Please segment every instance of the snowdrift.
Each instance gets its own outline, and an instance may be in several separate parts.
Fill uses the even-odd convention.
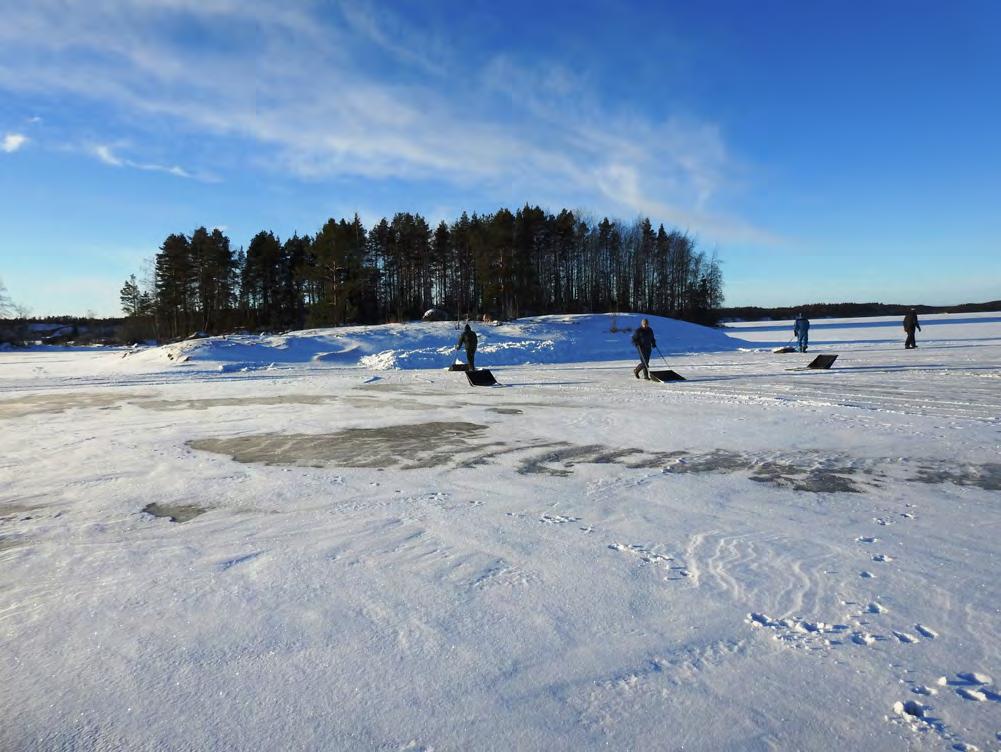
[[[454,322],[410,322],[412,323],[307,330],[275,335],[232,335],[193,340],[154,348],[128,356],[129,363],[152,365],[214,365],[223,371],[260,368],[281,364],[315,364],[345,367],[359,366],[375,370],[446,368],[456,355],[455,346],[459,334]],[[479,337],[477,364],[486,367],[512,365],[631,360],[637,355],[630,341],[633,329],[638,326],[643,314],[580,314],[532,317],[501,324],[472,324]],[[647,316],[655,332],[659,348],[665,355],[699,352],[733,351],[746,344],[719,330],[663,317]]]

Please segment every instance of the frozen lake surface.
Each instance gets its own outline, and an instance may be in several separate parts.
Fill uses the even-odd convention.
[[[142,351],[45,349],[0,352],[0,708],[0,750],[370,749],[374,750],[789,749],[996,749],[1001,747],[1001,313],[922,317],[917,350],[904,351],[899,319],[813,320],[809,355],[771,353],[791,336],[791,322],[735,323],[722,332],[653,318],[661,350],[688,381],[662,385],[634,380],[628,331],[636,316],[544,317],[480,330],[479,366],[494,367],[500,388],[471,388],[462,374],[445,372],[457,335],[452,324],[415,324],[196,341]],[[794,370],[820,352],[840,355],[830,371]]]

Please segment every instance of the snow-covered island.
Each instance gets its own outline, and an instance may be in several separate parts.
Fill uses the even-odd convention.
[[[0,352],[0,636],[0,750],[191,750],[996,749],[1001,745],[1001,552],[1001,313],[924,316],[916,350],[904,350],[899,319],[815,320],[808,354],[771,352],[791,339],[792,322],[740,322],[717,330],[650,316],[659,347],[654,364],[678,370],[688,381],[665,384],[634,380],[630,334],[640,315],[548,316],[474,327],[481,338],[476,365],[492,369],[501,385],[478,389],[447,367],[457,354],[454,321],[206,338],[146,349],[38,347]],[[803,370],[814,353],[840,356],[830,371]]]

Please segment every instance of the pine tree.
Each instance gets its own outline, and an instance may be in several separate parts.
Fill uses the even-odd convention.
[[[166,238],[155,260],[155,284],[157,308],[158,329],[171,339],[181,336],[191,326],[192,318],[194,281],[194,272],[189,241],[183,234],[172,234]]]
[[[132,274],[128,279],[123,286],[120,292],[120,300],[122,309],[126,316],[132,317],[142,315],[144,306],[143,295],[138,285],[135,274]]]
[[[255,235],[248,247],[241,277],[242,292],[246,297],[248,307],[251,313],[252,325],[272,329],[281,327],[282,321],[280,302],[280,285],[282,261],[282,247],[278,238],[271,232],[262,231]]]

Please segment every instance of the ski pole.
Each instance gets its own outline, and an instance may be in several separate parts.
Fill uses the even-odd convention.
[[[649,365],[647,359],[645,358],[641,349],[637,344],[636,347],[637,351],[639,354],[641,359],[641,363],[643,364],[645,370],[649,371]]]

